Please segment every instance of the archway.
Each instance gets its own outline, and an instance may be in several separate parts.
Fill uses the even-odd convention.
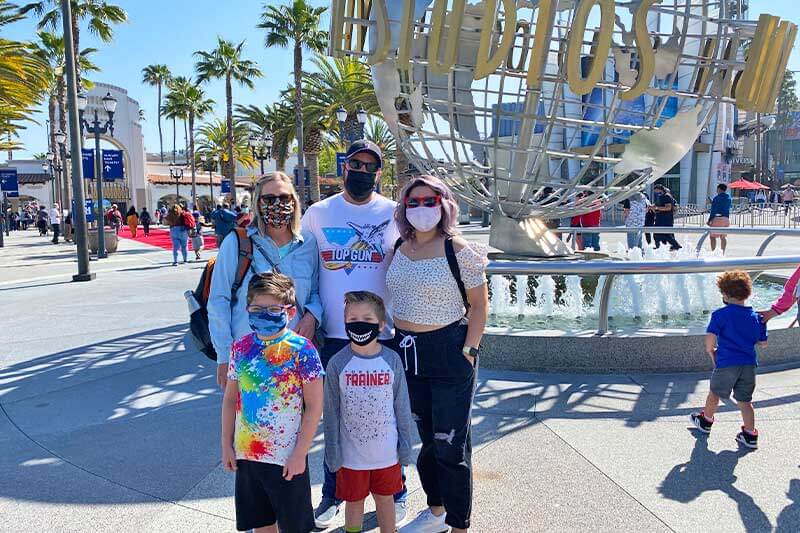
[[[159,198],[157,205],[159,209],[163,206],[169,208],[176,203],[176,199],[182,206],[187,206],[189,203],[189,198],[182,196],[177,196],[174,194],[168,194]]]

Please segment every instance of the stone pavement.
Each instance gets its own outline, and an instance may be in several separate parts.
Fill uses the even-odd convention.
[[[0,296],[3,312],[0,322],[0,531],[233,531],[233,477],[219,466],[219,408],[221,396],[213,380],[213,365],[185,343],[186,307],[181,293],[196,284],[201,263],[170,267],[171,254],[124,240],[118,255],[91,265],[99,271],[94,282],[77,284],[68,281],[74,267],[60,247],[38,244],[32,235],[12,235],[0,253]],[[475,483],[474,528],[475,532],[581,531],[800,532],[800,462],[796,440],[800,427],[800,369],[762,369],[755,401],[762,448],[754,452],[740,451],[733,439],[739,424],[734,407],[725,407],[710,437],[700,437],[688,429],[687,414],[702,404],[708,385],[706,374],[575,376],[481,371],[473,415]],[[314,497],[318,501],[321,478],[322,440],[318,436],[310,456]],[[409,471],[410,512],[422,510],[425,498],[413,468]]]

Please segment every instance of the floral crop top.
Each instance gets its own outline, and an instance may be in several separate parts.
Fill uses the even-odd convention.
[[[395,318],[421,325],[447,325],[457,321],[464,316],[465,310],[462,297],[455,279],[444,256],[413,261],[398,249],[387,272],[386,281],[388,292],[391,298],[393,314]],[[473,243],[457,252],[456,256],[464,286],[468,290],[486,283],[485,269],[487,264],[486,253],[479,253]]]

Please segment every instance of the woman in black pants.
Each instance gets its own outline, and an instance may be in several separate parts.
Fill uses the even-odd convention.
[[[412,180],[403,191],[395,216],[401,236],[387,274],[387,289],[392,302],[396,334],[393,347],[404,360],[411,404],[422,442],[417,467],[429,507],[400,531],[443,531],[464,532],[469,528],[472,505],[471,410],[476,380],[478,351],[486,323],[488,306],[488,293],[485,274],[486,257],[457,235],[458,207],[451,191],[437,178],[422,176]]]

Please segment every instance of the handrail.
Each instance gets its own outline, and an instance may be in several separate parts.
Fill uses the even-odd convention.
[[[563,261],[497,260],[490,261],[487,267],[487,274],[492,275],[603,275],[608,277],[600,297],[598,326],[597,335],[604,335],[608,333],[608,311],[611,287],[617,275],[650,274],[682,274],[720,272],[731,269],[739,269],[763,272],[768,270],[795,269],[800,265],[800,254],[790,256],[780,256],[732,258],[712,258],[666,261],[632,261],[586,260]]]

